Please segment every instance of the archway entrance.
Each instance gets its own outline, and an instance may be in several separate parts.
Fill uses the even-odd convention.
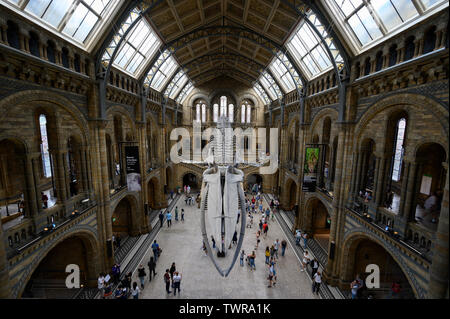
[[[252,174],[247,177],[247,184],[248,190],[252,193],[256,194],[258,191],[260,186],[261,191],[262,189],[263,178],[258,174]]]
[[[126,196],[118,203],[112,215],[112,229],[114,236],[122,236],[122,235],[126,236],[130,234],[131,229],[132,225],[131,220],[132,222],[132,208],[129,200]]]
[[[183,176],[183,186],[185,185],[189,185],[191,189],[191,192],[198,189],[197,179],[196,175],[195,175],[191,173],[188,173]]]
[[[387,250],[377,243],[367,238],[361,238],[351,244],[349,248],[347,266],[346,277],[346,281],[351,282],[358,276],[364,283],[368,273],[365,272],[368,265],[373,264],[378,265],[380,272],[380,288],[367,289],[365,286],[359,292],[360,298],[366,298],[370,294],[377,299],[381,299],[392,298],[390,297],[392,283],[396,282],[400,283],[401,289],[398,298],[403,299],[410,299],[415,298],[413,289],[403,271]]]
[[[331,223],[331,218],[327,209],[323,203],[318,199],[313,199],[308,206],[307,213],[310,219],[311,230],[313,238],[317,241],[324,251],[328,251],[329,238]]]
[[[67,289],[65,282],[68,275],[66,272],[66,266],[70,264],[78,265],[80,272],[80,284],[84,286],[94,287],[96,282],[97,270],[95,266],[94,256],[98,257],[91,244],[88,239],[75,235],[64,240],[51,249],[43,259],[33,273],[24,290],[21,297],[26,298],[32,298],[59,299],[72,298],[78,291],[78,289]]]
[[[288,201],[288,205],[287,209],[290,210],[294,209],[295,204],[296,206],[297,192],[297,184],[293,181],[287,184],[289,185],[287,189],[288,191],[288,197],[287,195]]]

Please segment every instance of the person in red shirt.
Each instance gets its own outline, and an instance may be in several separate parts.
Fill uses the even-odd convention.
[[[391,288],[391,294],[392,298],[397,298],[399,297],[400,289],[401,291],[401,286],[399,281],[395,281],[397,282],[393,282]]]
[[[170,289],[171,277],[170,272],[169,274],[169,269],[166,269],[166,271],[164,275],[164,281],[166,285],[166,289],[167,293],[171,293],[172,292],[168,289]]]
[[[267,221],[265,221],[263,225],[263,231],[265,239],[267,237],[268,227]]]

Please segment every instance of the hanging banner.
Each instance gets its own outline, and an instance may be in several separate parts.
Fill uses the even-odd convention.
[[[141,191],[141,178],[140,171],[139,154],[139,150],[138,146],[125,146],[126,173],[127,175],[127,186],[129,191]]]
[[[306,149],[304,169],[303,172],[303,185],[306,186],[312,190],[316,184],[319,165],[319,159],[320,147],[307,147]]]

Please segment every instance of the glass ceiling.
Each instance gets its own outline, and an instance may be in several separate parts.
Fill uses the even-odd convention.
[[[174,99],[175,98],[186,83],[188,81],[188,77],[186,73],[182,70],[180,70],[174,77],[173,79],[167,87],[164,93],[164,95],[172,99]]]
[[[138,75],[142,70],[142,69],[148,62],[161,44],[161,42],[156,35],[145,19],[141,19],[127,35],[117,52],[113,65],[118,68],[129,73],[134,76]]]
[[[320,38],[310,25],[303,20],[293,35],[286,44],[289,51],[297,64],[302,70],[305,76],[309,79],[313,78],[331,69],[333,65],[327,53],[325,46],[327,43],[339,69],[343,66],[343,60],[332,40],[315,14],[311,11],[309,11],[306,16],[318,30],[324,40],[322,43]]]
[[[303,87],[299,76],[283,52],[279,52],[278,57],[275,57],[269,68],[280,84],[285,92],[289,92],[293,90],[297,87]],[[286,66],[286,64],[292,72],[293,77]]]
[[[334,0],[332,1],[323,1],[327,4],[347,33],[352,43],[356,48],[358,53],[364,48],[368,46],[395,34],[403,26],[409,25],[438,8],[443,8],[448,6],[448,1],[444,0]]]
[[[178,65],[173,57],[167,49],[161,54],[148,73],[146,77],[144,82],[144,86],[149,86],[158,91],[162,90],[178,67]]]
[[[188,81],[190,82],[183,88],[181,92],[176,99],[176,102],[180,104],[183,104],[186,98],[194,88],[192,81]]]
[[[121,0],[26,0],[0,0],[0,2],[12,4],[12,7],[28,18],[38,23],[42,23],[50,30],[70,40],[74,40],[79,45],[87,49],[89,42],[95,41],[93,34],[102,27],[111,15],[113,10],[118,8]]]
[[[266,106],[267,105],[271,103],[271,101],[264,90],[259,83],[255,83],[254,85],[254,89],[255,91],[264,102]]]
[[[271,99],[272,100],[281,99],[283,96],[283,94],[279,87],[271,75],[266,71],[264,71],[259,79],[260,82],[265,89],[268,93]]]

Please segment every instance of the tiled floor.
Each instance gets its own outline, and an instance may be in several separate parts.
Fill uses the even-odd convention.
[[[311,299],[320,298],[311,293],[311,281],[304,272],[300,272],[300,263],[289,244],[284,257],[280,257],[276,266],[278,280],[275,287],[269,288],[267,279],[268,269],[264,262],[264,246],[271,244],[278,238],[282,241],[284,234],[276,221],[270,221],[267,239],[261,238],[261,242],[257,251],[256,266],[256,271],[251,272],[246,264],[241,268],[238,259],[229,276],[225,278],[220,276],[209,258],[203,255],[202,248],[202,240],[200,228],[200,211],[196,205],[185,206],[184,194],[177,204],[180,210],[185,208],[185,222],[173,221],[172,228],[167,228],[166,223],[157,236],[157,240],[163,250],[160,258],[157,262],[157,275],[150,283],[147,276],[145,288],[141,294],[140,298],[166,298],[170,299],[177,298],[193,299],[198,298],[268,298],[288,298]],[[181,295],[174,296],[166,294],[163,276],[166,268],[170,268],[171,263],[176,262],[177,268],[183,276],[181,284]],[[256,242],[255,238],[258,216],[254,215],[255,224],[252,229],[247,228],[244,239],[243,248],[249,254],[254,248]],[[148,270],[146,265],[149,259],[153,254],[150,248],[141,262]],[[139,283],[136,270],[133,274],[133,280]]]

